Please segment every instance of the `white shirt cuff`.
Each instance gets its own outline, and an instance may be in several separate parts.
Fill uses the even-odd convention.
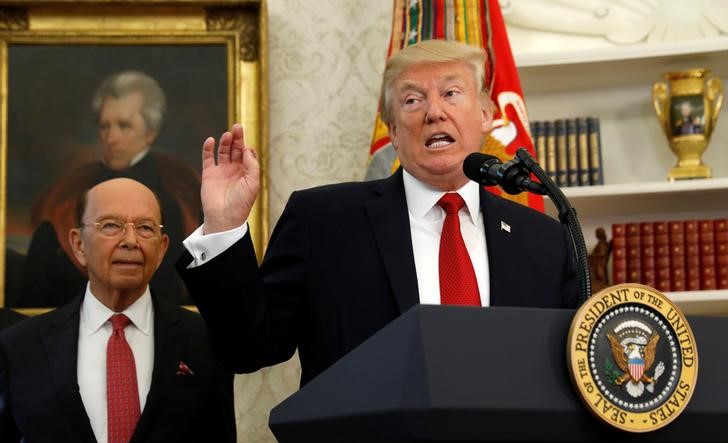
[[[184,246],[193,258],[192,262],[188,265],[188,269],[200,266],[211,260],[222,253],[243,237],[248,231],[248,225],[246,221],[244,224],[239,227],[226,231],[208,234],[203,234],[203,224],[199,227],[182,242]]]

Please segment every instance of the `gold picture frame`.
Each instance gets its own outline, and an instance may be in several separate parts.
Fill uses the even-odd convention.
[[[199,172],[202,140],[209,135],[217,137],[235,122],[242,122],[245,128],[246,143],[257,148],[261,165],[261,190],[249,221],[252,238],[259,255],[266,247],[268,227],[267,144],[267,26],[265,0],[185,0],[171,1],[149,0],[129,1],[87,0],[77,1],[59,0],[39,1],[0,0],[0,231],[0,305],[31,315],[59,306],[64,301],[51,299],[41,304],[24,288],[28,274],[42,280],[50,270],[32,260],[29,267],[27,254],[38,229],[38,202],[65,175],[75,176],[73,168],[90,160],[97,132],[90,108],[92,95],[100,82],[110,74],[125,70],[143,71],[158,81],[167,98],[167,116],[154,146]]]

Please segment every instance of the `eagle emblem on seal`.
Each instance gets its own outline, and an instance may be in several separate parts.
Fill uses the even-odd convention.
[[[647,375],[655,362],[655,355],[660,336],[652,331],[650,327],[644,323],[636,320],[629,320],[621,323],[611,331],[607,332],[607,337],[609,341],[613,359],[619,369],[616,373],[613,382],[616,386],[623,386],[629,395],[635,398],[641,396],[646,388],[649,392],[653,392],[655,384],[664,370],[664,363],[660,362],[651,376]]]

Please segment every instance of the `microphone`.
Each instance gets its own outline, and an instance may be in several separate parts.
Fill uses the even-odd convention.
[[[531,180],[529,172],[521,165],[519,159],[515,158],[503,164],[497,157],[491,155],[479,153],[472,153],[465,158],[463,165],[464,174],[470,179],[479,183],[484,186],[491,186],[500,185],[507,194],[515,195],[525,191],[542,195],[546,195],[546,189],[541,183]]]

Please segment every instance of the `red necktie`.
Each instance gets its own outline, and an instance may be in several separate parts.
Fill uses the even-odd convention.
[[[123,314],[113,314],[110,319],[113,329],[107,345],[107,382],[108,422],[108,443],[126,443],[131,439],[140,416],[140,405],[134,357],[131,349],[125,338],[124,329],[131,321]]]
[[[473,267],[460,230],[460,222],[458,213],[465,203],[458,193],[446,193],[437,203],[445,210],[446,215],[442,230],[439,253],[439,269],[441,304],[481,306],[478,286]]]

